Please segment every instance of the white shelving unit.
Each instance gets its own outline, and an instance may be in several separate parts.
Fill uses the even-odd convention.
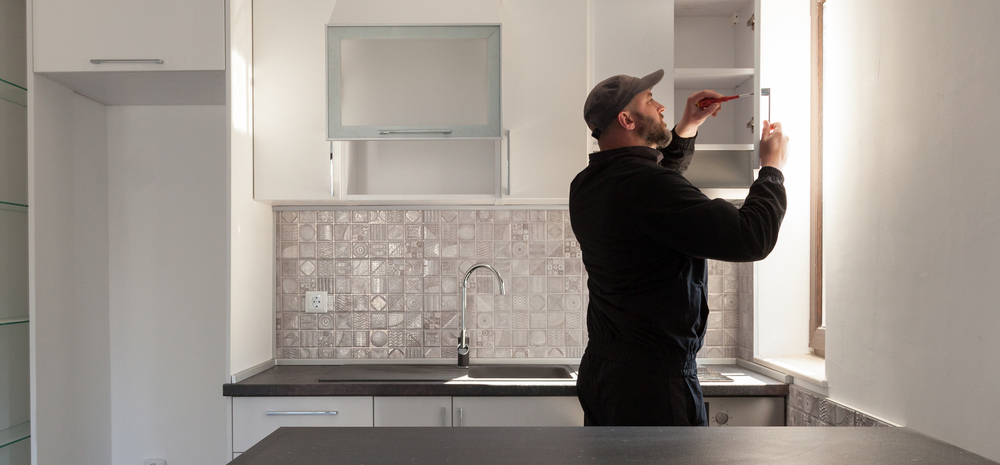
[[[753,92],[753,98],[743,98],[724,103],[716,118],[711,118],[700,128],[696,148],[696,154],[685,176],[712,198],[743,199],[759,165],[757,131],[760,90],[758,81],[759,71],[758,45],[759,35],[755,22],[759,7],[755,0],[677,0],[674,5],[674,118],[679,121],[688,97],[699,90],[708,89],[727,95],[735,95]]]

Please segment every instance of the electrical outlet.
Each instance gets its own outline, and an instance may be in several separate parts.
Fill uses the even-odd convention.
[[[166,460],[164,459],[152,458],[154,459],[148,459],[144,460],[143,465],[166,465]]]
[[[328,309],[328,293],[321,291],[307,291],[305,297],[305,309],[306,313],[327,313]]]

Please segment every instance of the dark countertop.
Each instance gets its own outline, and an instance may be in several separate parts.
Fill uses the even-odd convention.
[[[653,464],[672,463],[695,464],[818,464],[885,465],[918,463],[964,465],[998,463],[906,428],[735,427],[725,428],[658,427],[466,428],[390,428],[282,427],[234,460],[233,465],[294,465],[420,463],[474,463],[478,465],[509,464]]]
[[[230,383],[223,386],[223,396],[576,396],[575,379],[555,380],[486,380],[461,377],[445,381],[419,381],[383,376],[380,380],[358,381],[321,382],[320,379],[333,377],[338,365],[278,365],[237,383]],[[733,382],[702,382],[705,397],[729,397],[758,396],[783,397],[788,395],[788,385],[734,365],[713,365],[708,367],[732,378]],[[377,365],[368,365],[373,370],[377,370]]]

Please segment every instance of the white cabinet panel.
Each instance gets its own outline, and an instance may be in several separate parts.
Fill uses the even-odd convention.
[[[785,397],[705,397],[710,426],[785,426]]]
[[[39,72],[107,71],[166,71],[225,70],[225,2],[221,0],[176,0],[169,2],[146,0],[33,0],[33,29],[34,71]],[[161,59],[164,64],[92,64],[92,59]]]
[[[369,427],[373,426],[373,397],[234,397],[233,402],[233,452],[243,452],[280,427],[287,426],[316,426]]]
[[[453,425],[457,427],[470,426],[583,426],[583,412],[577,397],[453,397]]]
[[[22,205],[27,205],[27,107],[0,98],[0,142],[0,176],[0,202],[12,203]],[[0,81],[0,91],[8,92],[12,98],[16,94],[25,95],[25,91]]]
[[[33,71],[43,73],[82,93],[107,104],[224,104],[226,48],[225,0],[179,0],[168,2],[148,0],[33,0],[32,5],[33,39]],[[91,60],[114,60],[96,64]],[[146,60],[140,62],[120,60]]]
[[[567,203],[570,182],[587,164],[587,128],[583,118],[582,109],[587,93],[588,60],[587,55],[588,34],[586,1],[564,0],[539,2],[535,0],[505,0],[502,5],[503,21],[503,71],[504,127],[510,131],[509,144],[510,161],[502,172],[505,194],[503,203]],[[506,178],[509,168],[509,184]]]
[[[452,397],[374,397],[374,427],[448,427],[452,426],[451,412],[452,402]]]

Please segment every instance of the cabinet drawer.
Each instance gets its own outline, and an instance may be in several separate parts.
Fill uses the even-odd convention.
[[[531,426],[538,427],[561,426],[583,426],[584,413],[577,397],[453,397],[453,425],[457,427],[488,426]]]
[[[369,427],[373,426],[373,397],[235,397],[233,401],[233,452],[243,452],[280,427],[287,426],[318,426]]]
[[[379,427],[452,427],[451,413],[452,397],[374,397],[374,426]]]

